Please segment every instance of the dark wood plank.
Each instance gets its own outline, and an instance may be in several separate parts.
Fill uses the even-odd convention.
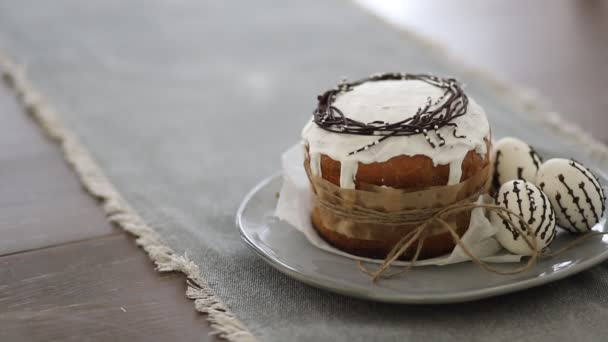
[[[135,247],[133,242],[122,235],[118,235],[8,256],[0,258],[0,341],[131,341],[135,340],[156,341],[202,341],[212,339],[208,335],[210,331],[203,315],[196,313],[190,300],[185,297],[185,279],[181,274],[171,273],[158,274],[146,255]]]
[[[565,117],[579,124],[600,140],[608,142],[608,116],[605,111],[608,106],[608,2],[600,0],[577,1],[569,0],[503,1],[472,0],[450,1],[432,0],[426,1],[396,1],[384,2],[369,0],[360,0],[385,13],[395,21],[437,41],[469,64],[478,66],[493,73],[498,73],[511,80],[534,87]]]
[[[46,139],[35,124],[28,118],[17,104],[14,96],[4,84],[0,82],[0,237],[0,255],[4,255],[68,242],[119,233],[118,229],[112,227],[107,221],[95,200],[83,192],[76,177],[65,162],[59,148]]]

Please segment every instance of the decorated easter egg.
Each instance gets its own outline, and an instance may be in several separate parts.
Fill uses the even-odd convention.
[[[498,140],[494,147],[494,173],[493,184],[496,189],[506,182],[516,179],[520,179],[532,182],[535,178],[538,170],[542,161],[539,155],[526,143],[518,139],[509,137]]]
[[[512,253],[520,255],[529,255],[533,254],[534,249],[529,246],[522,234],[527,234],[529,241],[536,240],[536,248],[540,251],[550,244],[556,236],[555,215],[550,200],[541,190],[532,183],[521,180],[513,180],[505,183],[501,186],[495,197],[495,204],[507,209],[514,213],[504,214],[509,216],[511,220],[501,218],[496,211],[490,211],[489,218],[491,223],[498,228],[496,238],[503,247]],[[521,220],[527,222],[528,226],[522,224]]]
[[[575,233],[588,231],[600,221],[605,211],[605,194],[597,178],[583,165],[572,160],[558,158],[549,160],[541,165],[535,182],[548,197],[554,207],[558,226]]]

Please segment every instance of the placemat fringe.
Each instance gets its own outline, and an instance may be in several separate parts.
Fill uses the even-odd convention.
[[[74,169],[85,189],[93,196],[99,200],[109,221],[115,224],[137,237],[136,243],[144,249],[156,266],[158,272],[180,272],[188,276],[186,296],[193,300],[197,311],[207,314],[207,318],[215,334],[224,339],[234,342],[243,342],[256,341],[253,336],[213,292],[204,279],[201,278],[199,267],[185,255],[178,255],[164,243],[158,233],[144,222],[142,218],[128,205],[74,134],[66,128],[56,113],[44,98],[27,79],[23,68],[15,63],[0,51],[0,73],[5,82],[15,93],[18,100],[25,110],[39,125],[46,135],[60,146],[67,162]]]

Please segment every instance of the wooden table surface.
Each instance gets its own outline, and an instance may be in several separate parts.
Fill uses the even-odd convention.
[[[136,247],[132,238],[106,221],[94,200],[82,191],[74,174],[65,163],[58,148],[45,138],[19,107],[9,89],[0,84],[0,341],[63,341],[67,340],[112,341],[156,340],[199,341],[213,340],[203,314],[194,313],[192,302],[184,297],[185,281],[181,274],[157,274],[146,255]],[[599,139],[608,143],[608,55],[608,2],[599,0],[518,2],[470,0],[455,2],[434,1],[390,2],[390,16],[447,46],[458,56],[487,70],[495,70],[515,81],[534,86],[567,118],[581,125]]]

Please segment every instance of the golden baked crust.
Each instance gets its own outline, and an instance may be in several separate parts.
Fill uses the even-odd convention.
[[[447,185],[449,175],[449,165],[443,165],[434,166],[430,158],[422,155],[408,156],[402,155],[390,159],[384,162],[365,164],[359,163],[355,179],[355,184],[358,189],[361,183],[382,186],[386,186],[399,189],[409,189],[414,190],[427,187]],[[473,150],[469,151],[462,163],[462,173],[461,182],[471,177],[489,164],[490,160],[490,151],[491,143],[486,138],[487,152],[483,158]],[[322,153],[321,158],[321,174],[324,179],[338,186],[340,182],[341,163]]]

